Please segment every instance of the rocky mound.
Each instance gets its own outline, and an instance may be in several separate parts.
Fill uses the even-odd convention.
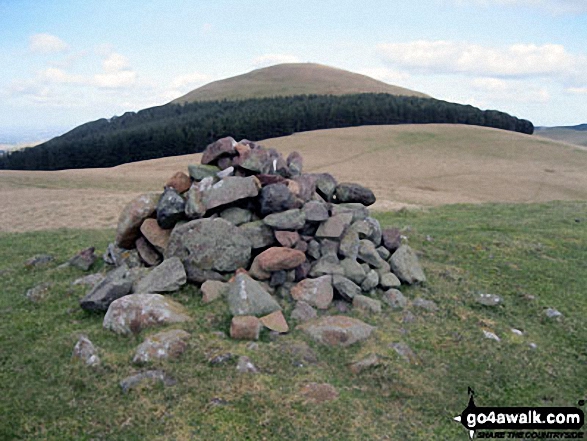
[[[115,243],[110,244],[104,256],[106,262],[116,267],[80,301],[82,308],[91,311],[106,311],[105,327],[116,332],[129,333],[160,323],[185,321],[190,318],[180,305],[161,295],[175,291],[187,282],[201,286],[204,303],[223,298],[232,316],[231,334],[232,338],[257,339],[263,327],[282,333],[289,331],[288,320],[310,321],[299,327],[318,341],[328,344],[348,345],[368,337],[373,328],[359,320],[346,317],[324,317],[315,310],[326,310],[337,297],[357,307],[375,312],[381,310],[378,291],[386,291],[382,298],[397,298],[399,285],[425,282],[425,278],[415,253],[402,243],[398,229],[382,230],[378,221],[370,216],[368,207],[376,201],[372,190],[355,183],[340,183],[330,174],[303,173],[303,158],[295,151],[286,158],[276,151],[246,140],[238,142],[228,136],[213,143],[204,150],[201,164],[188,165],[188,174],[179,171],[166,182],[162,194],[143,194],[129,203],[120,215]],[[297,302],[290,317],[284,317],[282,307],[287,302]]]

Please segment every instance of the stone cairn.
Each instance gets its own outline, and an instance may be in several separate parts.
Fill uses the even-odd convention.
[[[136,333],[145,327],[189,320],[189,313],[182,305],[163,295],[177,290],[186,283],[194,283],[201,287],[204,303],[224,299],[232,316],[230,336],[237,339],[257,339],[263,326],[279,333],[289,332],[288,320],[301,323],[300,327],[321,343],[347,345],[368,337],[373,328],[359,320],[341,315],[329,316],[316,310],[327,310],[336,298],[353,304],[355,308],[373,312],[381,311],[381,298],[392,307],[406,301],[397,289],[402,284],[424,283],[425,278],[414,252],[406,245],[402,245],[398,229],[382,229],[366,208],[377,200],[372,191],[356,183],[338,183],[332,175],[325,173],[302,173],[303,159],[299,153],[293,151],[286,159],[274,149],[267,149],[254,142],[227,137],[210,144],[202,154],[201,164],[187,166],[189,175],[179,171],[165,183],[164,192],[143,194],[129,203],[121,213],[115,242],[110,244],[104,256],[105,261],[115,267],[80,300],[81,308],[90,311],[107,311],[103,327],[122,334]],[[288,319],[283,314],[283,305],[292,304]]]

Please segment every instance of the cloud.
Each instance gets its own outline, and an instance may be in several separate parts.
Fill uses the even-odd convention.
[[[213,28],[213,25],[210,23],[205,23],[202,25],[201,32],[203,34],[207,34],[211,32]]]
[[[190,90],[194,87],[201,85],[210,80],[210,76],[197,72],[192,73],[178,76],[174,78],[171,82],[170,87],[173,89],[182,89],[189,88]]]
[[[546,88],[537,86],[528,81],[520,80],[509,80],[487,77],[480,77],[472,80],[470,84],[472,88],[479,95],[487,100],[514,100],[518,102],[531,103],[545,103],[550,101],[550,94]]]
[[[29,50],[35,53],[50,53],[61,52],[66,51],[69,47],[65,42],[58,37],[47,33],[38,33],[40,34],[35,34],[29,37]]]
[[[129,64],[128,59],[124,56],[115,52],[113,52],[107,55],[106,55],[102,63],[104,71],[109,72],[117,72],[124,69],[128,68]]]
[[[485,76],[507,78],[515,78],[548,77],[581,86],[586,82],[584,73],[587,69],[587,56],[572,54],[566,51],[564,46],[555,44],[536,45],[532,44],[516,44],[505,47],[492,47],[473,44],[439,40],[421,40],[404,43],[381,44],[379,48],[383,60],[395,68],[401,68],[419,73],[448,74],[461,74],[473,76]]]
[[[406,80],[410,78],[410,75],[408,73],[394,69],[386,68],[366,68],[358,71],[358,73],[392,84],[397,84]]]
[[[498,5],[521,6],[539,8],[555,15],[572,14],[582,14],[587,13],[587,3],[583,0],[454,0],[459,4],[477,4],[487,6]]]
[[[121,88],[133,86],[136,82],[137,78],[137,72],[130,70],[120,70],[122,71],[108,72],[94,75],[90,84],[94,85],[101,88]]]
[[[572,94],[582,95],[583,94],[587,95],[587,87],[573,87],[565,89],[568,90],[566,91]]]
[[[277,64],[288,63],[298,63],[299,59],[294,55],[282,54],[266,54],[256,57],[253,61],[253,65],[258,68],[265,67]]]

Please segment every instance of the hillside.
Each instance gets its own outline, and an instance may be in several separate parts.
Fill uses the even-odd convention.
[[[426,94],[385,83],[363,75],[331,67],[313,63],[290,63],[261,68],[248,73],[210,83],[192,91],[172,101],[175,104],[179,104],[200,101],[229,100],[310,94],[325,95],[339,95],[361,93],[385,93],[396,95],[413,96],[427,98]]]
[[[587,124],[579,124],[581,125],[571,126],[547,127],[537,127],[535,130],[535,134],[539,136],[554,140],[583,146],[587,146]]]
[[[355,181],[372,188],[378,199],[374,209],[385,210],[407,206],[432,206],[461,203],[512,202],[543,202],[555,200],[587,200],[587,150],[531,136],[494,129],[460,125],[425,125],[373,126],[316,131],[262,141],[266,145],[287,153],[297,149],[304,157],[306,171],[332,173],[341,181]],[[150,190],[161,190],[160,184],[178,170],[185,170],[186,165],[200,161],[200,153],[131,163],[111,168],[46,172],[36,171],[0,171],[0,231],[27,231],[66,227],[73,228],[113,227],[124,204],[138,194]]]

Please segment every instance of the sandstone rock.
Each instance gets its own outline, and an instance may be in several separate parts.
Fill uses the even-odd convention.
[[[424,283],[426,279],[421,267],[418,259],[414,251],[407,245],[401,245],[392,255],[389,261],[392,270],[401,281],[409,284]]]
[[[185,217],[185,201],[174,188],[167,188],[161,197],[157,206],[157,221],[159,226],[164,229],[170,229],[174,227],[176,223],[184,219]]]
[[[304,279],[292,288],[291,293],[292,296],[295,300],[304,302],[319,309],[327,309],[330,305],[333,299],[332,276],[327,275],[314,279]]]
[[[352,373],[357,375],[366,370],[380,365],[381,361],[380,357],[376,354],[369,354],[368,356],[362,359],[351,364],[349,367]]]
[[[161,228],[158,224],[157,220],[152,218],[146,220],[141,224],[140,230],[143,235],[146,239],[159,253],[163,253],[165,250],[167,248],[171,231]]]
[[[344,299],[350,302],[356,295],[360,295],[362,291],[360,287],[350,280],[342,276],[338,275],[333,275],[333,284],[334,288],[339,295]]]
[[[255,316],[262,316],[281,309],[280,305],[277,302],[259,283],[246,274],[241,273],[236,275],[234,281],[229,285],[227,296],[227,300],[231,314],[234,316],[250,315]]]
[[[203,191],[202,201],[207,210],[235,202],[236,201],[257,196],[260,188],[260,183],[254,176],[246,177],[233,177],[229,176],[212,185],[209,189]]]
[[[233,155],[237,153],[235,149],[236,141],[231,137],[227,137],[220,139],[211,144],[207,146],[203,153],[203,155],[201,159],[201,163],[205,165],[212,163],[222,156]]]
[[[118,221],[116,240],[116,244],[123,248],[129,249],[133,247],[136,240],[139,236],[140,232],[140,228],[144,220],[154,215],[159,200],[161,196],[160,194],[146,193],[132,200],[122,211]]]
[[[54,257],[52,255],[44,254],[40,254],[32,257],[25,261],[24,265],[29,268],[45,266],[46,265],[53,261],[54,261]]]
[[[205,178],[210,177],[215,177],[220,170],[218,167],[211,165],[205,165],[198,164],[194,165],[188,165],[188,172],[191,178],[195,181],[201,181]]]
[[[314,278],[326,275],[344,275],[344,270],[341,265],[339,259],[335,256],[330,255],[322,257],[314,263],[309,273],[310,277]]]
[[[353,299],[353,307],[357,309],[365,312],[376,313],[381,313],[381,301],[362,295],[356,295]]]
[[[339,203],[354,203],[352,202],[360,203],[366,206],[372,205],[376,200],[375,196],[371,190],[358,184],[352,183],[342,183],[337,185],[333,196],[333,200]]]
[[[391,308],[396,310],[405,308],[407,305],[407,300],[403,294],[399,290],[395,289],[390,289],[383,293],[382,297],[382,301],[389,305]]]
[[[139,364],[146,363],[156,360],[176,359],[187,349],[187,340],[191,337],[189,333],[183,330],[176,329],[157,333],[146,338],[144,342],[138,347],[133,358],[133,363]]]
[[[260,332],[262,326],[260,321],[257,317],[245,315],[246,316],[236,316],[232,318],[230,330],[230,334],[231,338],[235,339],[244,340],[258,340]]]
[[[297,327],[309,335],[318,342],[330,346],[348,346],[367,339],[375,328],[359,320],[345,316],[325,316],[302,324]]]
[[[271,278],[271,273],[266,271],[261,268],[258,259],[254,259],[249,270],[249,275],[254,278],[261,281],[268,280]]]
[[[84,271],[88,271],[94,263],[96,259],[96,257],[94,253],[95,249],[94,247],[90,247],[82,250],[69,260],[69,265],[80,269]]]
[[[267,272],[293,269],[305,262],[306,258],[304,253],[290,248],[280,247],[273,247],[264,251],[255,258],[262,270]]]
[[[294,248],[298,243],[300,239],[299,234],[295,231],[288,231],[276,230],[274,233],[276,239],[282,247]]]
[[[136,248],[139,255],[143,262],[148,266],[156,266],[160,264],[162,260],[161,255],[156,251],[154,247],[150,245],[148,241],[143,237],[139,237],[135,243]]]
[[[137,283],[134,288],[135,292],[142,293],[158,293],[173,292],[179,290],[187,281],[186,273],[183,265],[180,259],[176,257],[171,257],[164,260],[160,265],[156,267]]]
[[[332,401],[338,398],[338,391],[331,385],[327,383],[323,383],[321,384],[312,382],[308,384],[303,387],[300,393],[306,400],[308,403],[312,403],[317,404],[325,402]]]
[[[384,289],[394,288],[401,287],[401,283],[399,279],[392,273],[387,273],[380,277],[379,285]]]
[[[165,183],[165,187],[169,187],[174,189],[178,193],[184,193],[189,189],[191,185],[191,181],[190,177],[183,172],[178,171]]]
[[[203,303],[209,303],[213,301],[226,295],[228,288],[228,284],[223,282],[212,280],[206,280],[201,287],[202,295],[202,299]]]
[[[294,320],[296,320],[300,322],[304,322],[313,319],[317,317],[317,313],[313,307],[307,303],[303,301],[298,301],[295,307],[290,316]]]
[[[86,335],[80,335],[78,341],[74,347],[72,355],[72,359],[81,361],[87,366],[91,367],[95,367],[100,365],[101,361],[98,355],[96,348]]]
[[[344,271],[344,276],[359,285],[365,280],[366,274],[364,270],[360,264],[355,260],[351,258],[345,258],[340,263]]]
[[[80,302],[81,308],[88,311],[106,311],[112,302],[130,293],[133,285],[133,280],[129,273],[129,268],[125,265],[123,265],[108,273],[102,282],[95,285]]]
[[[234,225],[239,226],[239,225],[247,223],[251,221],[252,215],[251,211],[243,208],[235,207],[231,207],[224,210],[220,213],[220,217],[228,221]]]
[[[223,219],[200,219],[189,222],[174,229],[171,235],[168,247],[165,254],[166,258],[173,257],[179,257],[187,266],[186,262],[202,270],[210,270],[222,272],[234,271],[238,268],[247,268],[251,253],[251,243],[239,228]]]
[[[133,333],[139,333],[144,329],[149,327],[182,322],[191,320],[184,307],[180,304],[170,299],[159,294],[130,294],[112,302],[109,307],[103,322],[103,327],[119,334],[127,335]]]
[[[320,202],[314,201],[306,202],[302,208],[306,216],[306,220],[310,221],[314,221],[321,222],[327,220],[329,217],[328,210],[326,204]]]
[[[275,239],[274,232],[270,226],[266,225],[260,220],[240,225],[240,230],[245,237],[251,242],[253,249],[263,248],[275,244]]]
[[[321,224],[316,233],[316,237],[321,238],[332,238],[337,239],[341,237],[344,231],[350,224],[352,220],[352,214],[348,213],[341,213],[330,218]]]
[[[122,390],[125,395],[127,393],[141,384],[147,381],[156,382],[160,382],[166,387],[176,385],[176,380],[169,376],[163,371],[159,370],[150,370],[126,378],[120,382],[120,386]]]
[[[376,271],[372,270],[370,270],[361,284],[361,289],[366,292],[368,292],[374,289],[379,283],[379,276]]]
[[[40,302],[46,299],[49,293],[49,290],[52,286],[52,284],[48,282],[44,282],[26,291],[25,297],[29,300],[35,303]]]
[[[305,215],[300,209],[291,209],[278,213],[274,213],[266,216],[263,220],[265,224],[275,229],[286,230],[294,230],[301,229],[304,225],[306,220]]]
[[[289,327],[281,311],[276,311],[260,318],[260,322],[266,327],[271,330],[280,333],[286,333],[289,331]]]
[[[383,246],[393,254],[401,245],[401,234],[399,229],[395,228],[389,228],[382,231],[382,236]]]

